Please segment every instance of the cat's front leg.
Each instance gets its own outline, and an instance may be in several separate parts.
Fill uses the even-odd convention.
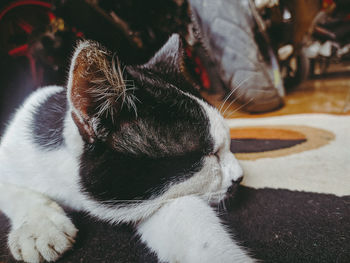
[[[181,197],[167,203],[151,217],[143,222],[138,227],[138,232],[141,236],[141,240],[147,244],[158,256],[162,262],[184,262],[193,263],[198,262],[202,263],[206,262],[215,263],[215,262],[226,263],[240,262],[245,263],[254,262],[254,260],[248,256],[246,252],[235,243],[223,226],[213,210],[202,200],[196,197],[189,196],[187,197]]]
[[[12,254],[16,260],[21,260],[27,262],[55,261],[66,251],[72,247],[77,230],[69,218],[65,214],[63,210],[58,204],[39,193],[10,184],[0,183],[0,210],[6,214],[9,218],[11,223],[11,228],[8,239],[8,244]]]

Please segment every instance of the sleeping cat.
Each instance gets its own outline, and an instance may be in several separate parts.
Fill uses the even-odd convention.
[[[27,262],[54,261],[73,246],[77,230],[58,203],[77,210],[86,211],[99,219],[112,223],[128,222],[134,224],[141,239],[158,257],[161,262],[254,262],[231,238],[209,204],[218,202],[224,198],[227,191],[233,184],[239,183],[242,177],[242,170],[230,150],[229,130],[218,111],[199,98],[192,86],[181,73],[183,51],[178,35],[173,35],[159,52],[146,65],[122,67],[115,56],[95,42],[85,41],[78,45],[72,58],[67,87],[50,86],[38,90],[31,95],[17,112],[2,138],[0,149],[0,208],[9,218],[11,222],[8,245],[15,259]]]

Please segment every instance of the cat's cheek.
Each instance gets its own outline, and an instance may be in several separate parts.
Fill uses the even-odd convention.
[[[222,170],[222,169],[218,161],[217,157],[213,156],[207,156],[205,160],[203,168],[200,172],[205,179],[203,179],[208,181],[208,188],[206,192],[212,193],[221,190],[221,186],[223,181]]]

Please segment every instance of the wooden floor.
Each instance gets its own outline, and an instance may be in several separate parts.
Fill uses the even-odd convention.
[[[346,114],[350,114],[350,71],[344,71],[342,72],[331,72],[323,76],[308,80],[296,87],[288,91],[285,100],[284,106],[277,110],[271,112],[260,114],[250,114],[240,109],[240,105],[233,103],[231,104],[232,100],[228,100],[222,107],[223,95],[221,94],[210,95],[208,94],[202,94],[206,99],[218,108],[223,107],[221,111],[226,118],[248,117],[253,117],[253,118],[293,114],[308,113],[327,113],[343,115]]]

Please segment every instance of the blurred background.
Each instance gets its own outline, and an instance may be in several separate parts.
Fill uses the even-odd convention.
[[[35,0],[2,0],[0,6],[0,132],[2,132],[15,108],[17,108],[29,93],[42,86],[54,84],[65,85],[68,65],[75,44],[78,39],[85,38],[97,40],[116,53],[123,64],[141,64],[146,62],[166,41],[171,34],[178,33],[183,41],[185,62],[183,72],[194,84],[208,101],[218,107],[227,118],[269,116],[299,113],[323,113],[346,114],[350,113],[350,0],[222,0],[164,0],[160,1],[126,0],[59,0],[55,1]]]

